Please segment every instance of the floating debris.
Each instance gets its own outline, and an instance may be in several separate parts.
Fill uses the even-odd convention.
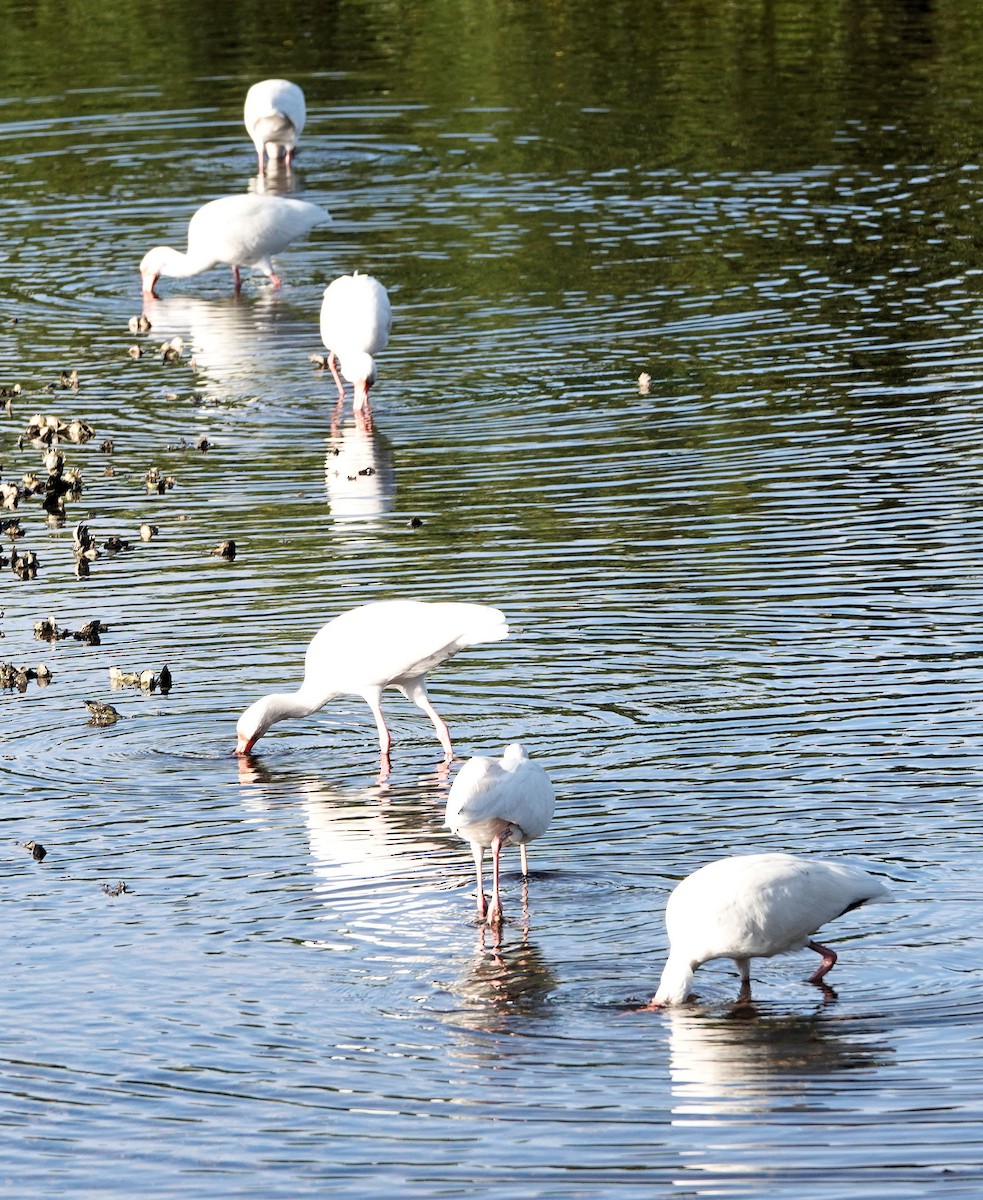
[[[641,372],[638,377],[637,382],[639,394],[646,395],[649,393],[651,381],[651,376],[645,372]]]
[[[138,359],[142,357],[143,351],[139,345],[135,344],[129,347],[128,354],[132,359]]]
[[[41,686],[45,686],[50,682],[52,675],[51,671],[45,664],[41,664],[36,668],[21,666],[16,666],[12,663],[0,663],[0,688],[14,688],[23,693],[32,678]]]
[[[10,565],[12,570],[22,580],[34,579],[37,575],[39,563],[36,553],[30,550],[19,555],[15,548],[11,553]]]
[[[68,440],[77,444],[85,443],[94,436],[96,430],[87,422],[78,417],[66,422],[52,414],[36,414],[30,420],[23,436],[37,443],[49,445],[61,440]]]
[[[55,620],[49,617],[35,622],[34,629],[35,639],[52,643],[70,636],[69,630],[60,630]]]
[[[150,320],[144,313],[138,316],[134,315],[129,319],[128,326],[130,332],[137,333],[145,333],[150,331],[152,327]]]
[[[101,644],[100,637],[101,633],[108,632],[110,628],[102,623],[101,619],[96,618],[87,622],[77,631],[72,634],[75,640],[91,645],[97,645]]]
[[[18,485],[11,483],[0,483],[0,506],[11,511],[15,509],[19,503],[20,491]]]
[[[102,453],[113,453],[114,449],[114,443],[112,438],[107,438],[102,441],[99,448]]]
[[[236,545],[234,540],[230,539],[218,544],[211,552],[212,555],[220,557],[227,561],[233,561],[236,556]]]
[[[109,671],[110,683],[112,687],[117,688],[127,686],[138,686],[140,682],[140,673],[136,672],[126,672],[115,666],[110,666]]]
[[[147,472],[145,478],[146,486],[149,493],[163,494],[174,487],[176,480],[173,476],[163,476],[158,467],[152,466]]]
[[[78,370],[73,370],[69,372],[62,370],[59,382],[62,389],[78,391],[80,382]]]
[[[325,370],[329,369],[328,355],[312,354],[308,356],[310,363],[318,370]]]
[[[184,342],[181,337],[177,336],[162,344],[159,349],[162,360],[166,363],[171,363],[180,361],[184,347]]]
[[[108,627],[103,624],[100,619],[93,619],[84,624],[79,630],[75,631],[60,628],[54,619],[49,617],[36,622],[34,626],[34,635],[36,639],[46,641],[50,643],[70,638],[91,645],[99,645],[101,632],[108,632]],[[38,668],[40,678],[42,668]]]
[[[0,663],[0,688],[16,688],[22,692],[26,690],[28,679],[28,668],[17,667],[12,663]]]
[[[424,519],[418,516],[412,517],[408,523],[409,527],[414,529],[423,527],[425,523]]]
[[[146,542],[151,540],[158,534],[159,530],[157,526],[145,522],[140,525],[139,532],[141,540]]]
[[[103,882],[102,889],[107,896],[114,898],[126,893],[128,891],[127,886],[124,881],[118,881],[114,886]]]
[[[22,537],[24,533],[20,523],[21,517],[13,517],[0,519],[0,532],[6,535],[12,540]]]
[[[206,436],[201,436],[193,443],[193,448],[201,452],[206,452],[214,446]],[[185,451],[192,448],[192,445],[183,436],[177,444],[168,444],[165,448],[169,451]]]
[[[43,486],[44,496],[41,506],[49,515],[55,517],[59,524],[65,518],[65,496],[77,501],[83,490],[81,471],[74,468],[66,470],[64,464],[64,457],[59,451],[52,449],[43,456],[43,463],[48,473],[48,478]]]
[[[131,543],[117,535],[110,535],[103,544],[105,550],[110,554],[115,554],[132,549]]]
[[[149,668],[141,671],[125,671],[116,666],[109,667],[110,684],[114,689],[129,686],[139,687],[143,690],[148,692],[159,691],[165,694],[169,691],[172,685],[171,673],[165,663],[158,674]]]
[[[88,724],[94,726],[106,726],[114,724],[120,719],[121,715],[112,705],[99,701],[88,700],[83,702],[91,715]]]
[[[100,551],[87,525],[83,522],[79,522],[75,529],[73,537],[73,550],[76,560],[86,559],[93,560],[100,556]]]
[[[44,846],[34,840],[30,840],[22,844],[24,848],[28,850],[34,860],[40,862],[46,857],[47,852]]]

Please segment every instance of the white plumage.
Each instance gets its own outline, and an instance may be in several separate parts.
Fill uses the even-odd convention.
[[[268,79],[252,85],[247,92],[244,105],[244,121],[246,129],[256,148],[259,174],[264,173],[264,149],[272,162],[283,157],[287,167],[291,166],[296,146],[306,121],[306,107],[304,93],[299,86],[283,79]]]
[[[499,858],[502,845],[519,844],[523,875],[529,874],[525,844],[542,835],[548,827],[554,811],[555,795],[551,781],[543,768],[529,759],[521,745],[514,743],[506,747],[501,758],[475,756],[463,765],[451,788],[445,813],[445,825],[471,844],[477,876],[477,906],[479,920],[487,918],[487,924],[496,925],[502,921],[499,875]],[[483,853],[490,848],[492,853],[493,891],[486,913],[483,885]]]
[[[394,687],[426,713],[432,721],[448,761],[454,756],[448,728],[431,704],[423,681],[427,673],[462,649],[477,644],[501,640],[508,636],[508,625],[501,610],[480,604],[407,600],[375,601],[347,611],[325,625],[313,638],[306,653],[303,684],[295,693],[267,695],[247,708],[237,723],[237,753],[245,755],[272,724],[285,718],[309,716],[337,695],[359,695],[368,703],[377,724],[383,769],[388,770],[391,739],[379,702],[384,689]]]
[[[385,288],[374,276],[355,274],[337,278],[325,289],[320,314],[320,330],[323,343],[328,350],[328,363],[337,386],[340,401],[344,401],[345,389],[336,365],[337,358],[342,376],[354,385],[354,407],[356,411],[368,404],[369,391],[376,378],[374,357],[387,346],[391,327],[391,305]]]
[[[157,246],[147,252],[140,265],[143,291],[146,296],[153,296],[156,282],[160,275],[182,278],[191,277],[220,263],[232,265],[235,289],[240,289],[239,267],[254,267],[268,276],[276,288],[282,283],[274,270],[271,257],[318,224],[330,220],[328,212],[316,205],[298,199],[260,194],[243,194],[223,197],[205,204],[193,214],[188,227],[188,250],[184,253],[168,246]]]
[[[887,894],[887,888],[868,873],[852,866],[777,853],[730,857],[707,864],[680,882],[670,896],[664,913],[671,950],[652,1004],[658,1006],[685,1002],[696,970],[702,964],[715,958],[733,958],[741,976],[741,999],[750,999],[750,960],[807,947],[823,955],[823,961],[808,981],[818,983],[836,962],[835,952],[810,939],[823,924],[854,908]]]

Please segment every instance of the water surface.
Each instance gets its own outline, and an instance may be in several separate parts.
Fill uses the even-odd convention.
[[[981,712],[981,309],[978,26],[973,5],[952,3],[680,13],[675,5],[599,14],[585,2],[536,12],[478,4],[293,6],[281,24],[257,6],[100,6],[12,6],[5,41],[0,163],[5,176],[0,386],[22,385],[0,427],[2,479],[40,468],[38,448],[17,441],[35,410],[89,420],[97,436],[63,450],[85,485],[59,528],[29,499],[18,508],[38,578],[2,573],[2,660],[51,666],[53,681],[0,696],[6,857],[0,1013],[0,1176],[10,1194],[345,1195],[548,1197],[978,1195],[981,1173],[979,728]],[[255,696],[299,683],[305,645],[322,622],[353,604],[393,595],[499,604],[514,627],[509,641],[470,650],[432,676],[432,695],[464,757],[519,740],[552,774],[559,802],[526,890],[510,857],[500,940],[474,926],[470,852],[441,827],[448,783],[427,718],[393,693],[394,773],[380,783],[371,714],[354,699],[269,734],[250,765],[231,756],[236,716]],[[734,1011],[737,979],[727,963],[699,971],[699,1005],[662,1016],[633,1010],[654,992],[666,947],[661,908],[674,882],[712,857],[766,848],[833,856],[873,868],[891,883],[894,902],[849,915],[826,931],[841,955],[829,995],[807,985],[808,952],[755,965],[755,1008]],[[127,329],[141,305],[136,264],[151,243],[181,244],[189,214],[208,198],[257,186],[239,112],[248,83],[276,73],[304,86],[310,111],[296,170],[265,182],[327,206],[335,220],[280,256],[281,292],[254,277],[235,302],[226,271],[163,283],[146,336]],[[331,377],[315,368],[320,294],[331,277],[358,268],[385,280],[396,314],[368,429],[337,408]],[[77,520],[135,543],[76,579],[71,534]],[[110,627],[99,645],[36,642],[33,623],[48,615],[72,630],[96,615]],[[110,689],[108,671],[166,664],[175,678],[169,694]],[[123,718],[108,729],[88,726],[84,699],[114,703]],[[156,349],[174,335],[187,343],[180,362],[164,363]],[[143,482],[153,465],[176,482],[160,496]],[[39,864],[21,846],[31,837],[48,847]],[[233,563],[209,553],[233,538]]]

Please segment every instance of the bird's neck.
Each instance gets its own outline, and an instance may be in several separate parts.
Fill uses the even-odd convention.
[[[322,690],[319,694],[301,687],[298,691],[292,693],[270,694],[265,699],[265,704],[271,723],[285,719],[300,718],[308,716],[325,705],[335,693],[324,694]]]
[[[694,975],[694,965],[686,958],[670,954],[662,974],[657,992],[653,998],[653,1004],[682,1004],[690,993]]]
[[[157,264],[160,274],[168,277],[181,278],[187,278],[208,269],[215,264],[217,260],[209,254],[196,249],[184,253],[171,247],[161,247]]]

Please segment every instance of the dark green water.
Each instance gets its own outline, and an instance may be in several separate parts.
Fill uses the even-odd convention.
[[[8,1195],[547,1197],[978,1195],[980,1187],[980,746],[983,404],[979,136],[983,123],[983,15],[974,3],[219,4],[15,4],[0,12],[0,387],[22,386],[0,424],[0,480],[44,468],[23,430],[35,411],[87,419],[97,436],[62,449],[85,483],[60,528],[29,498],[15,511],[41,567],[33,580],[0,568],[0,661],[51,665],[51,684],[1,692],[0,1179]],[[552,827],[532,848],[528,896],[510,858],[500,944],[475,929],[469,851],[442,828],[447,788],[427,718],[392,694],[393,775],[380,784],[371,715],[353,699],[268,734],[250,767],[231,756],[237,714],[259,694],[299,684],[304,647],[322,622],[356,603],[395,594],[499,604],[514,627],[509,641],[470,650],[433,675],[431,693],[464,757],[520,739],[552,775],[559,799]],[[712,857],[774,848],[867,864],[891,881],[894,903],[849,915],[823,933],[841,952],[829,997],[804,984],[811,954],[755,964],[755,1011],[735,1015],[736,977],[728,964],[699,971],[700,1006],[664,1016],[624,1010],[653,993],[667,946],[660,912],[671,884]],[[309,112],[295,171],[265,181],[329,208],[334,220],[280,255],[281,292],[254,275],[234,302],[226,269],[162,284],[147,336],[127,329],[141,305],[137,264],[151,244],[182,244],[189,215],[205,200],[257,186],[240,108],[249,83],[278,74],[304,86]],[[372,432],[335,413],[331,381],[311,366],[324,285],[356,267],[382,278],[394,302],[393,338],[380,359]],[[77,521],[136,543],[76,578],[71,533]],[[33,624],[48,615],[70,629],[97,615],[110,627],[99,645],[36,642]],[[169,663],[175,682],[168,695],[110,688],[108,671]],[[84,699],[114,703],[118,724],[90,728]],[[187,343],[179,363],[163,363],[157,347],[176,334]],[[152,465],[177,481],[163,496],[146,491]],[[231,537],[239,552],[230,564],[209,552]]]

